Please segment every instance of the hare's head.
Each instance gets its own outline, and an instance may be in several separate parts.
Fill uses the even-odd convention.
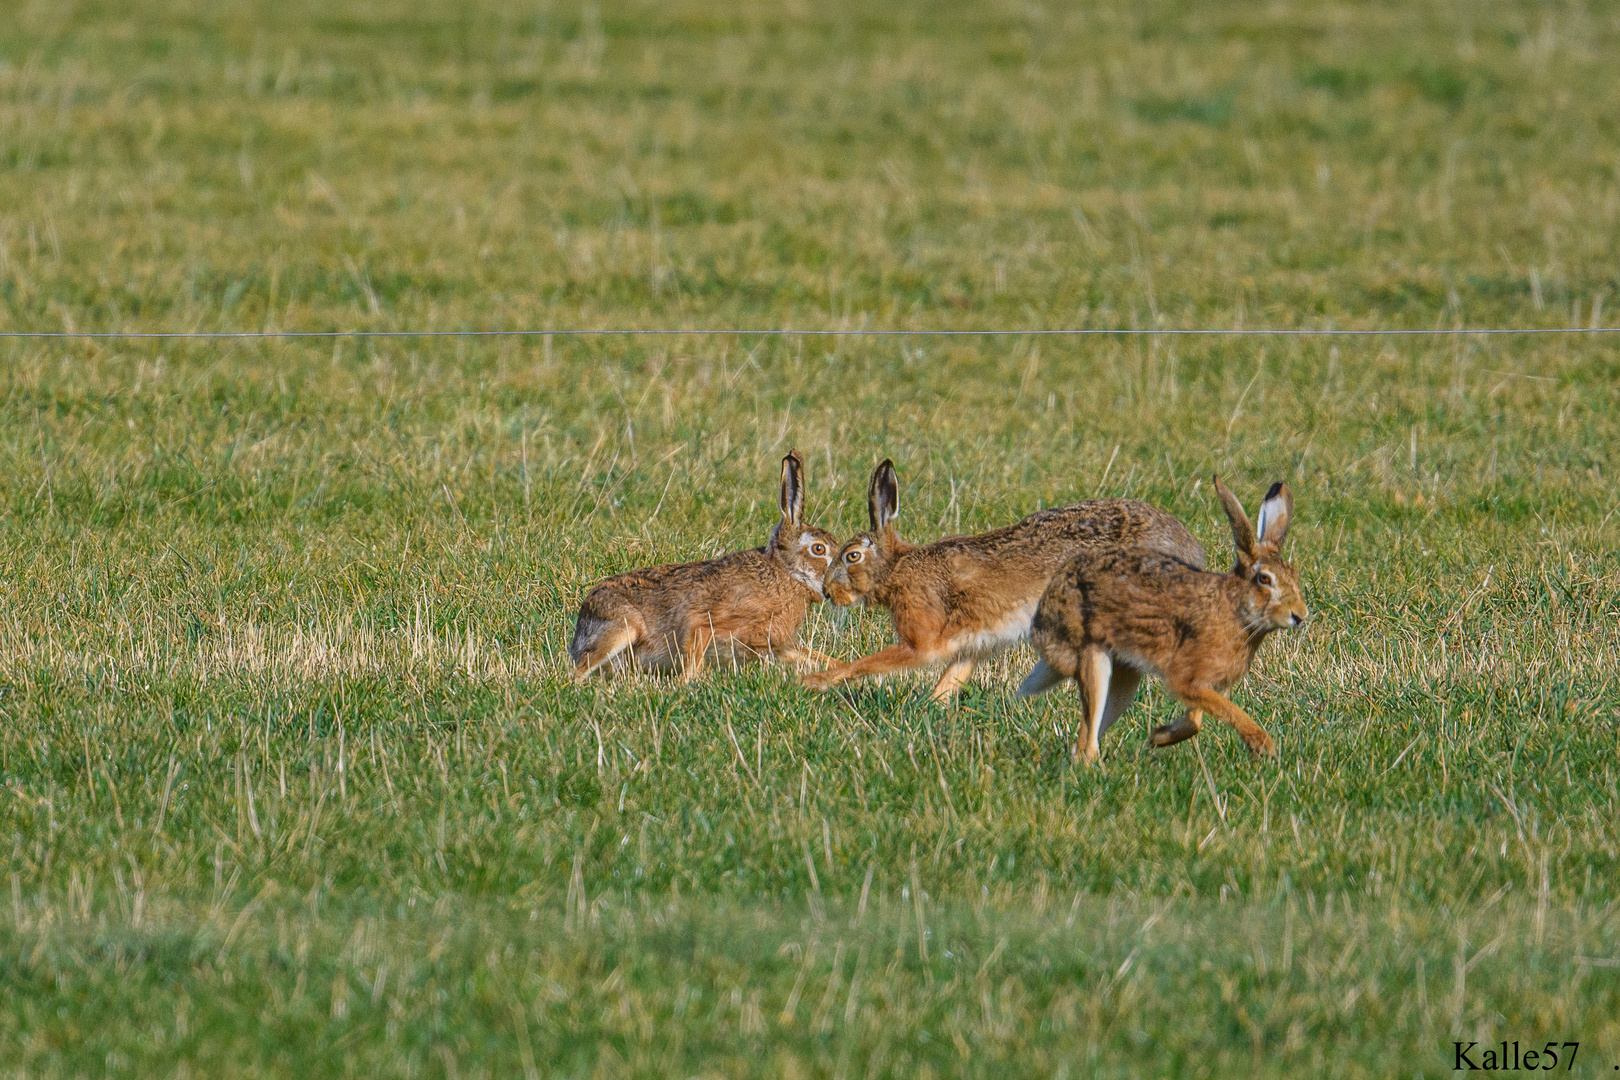
[[[869,486],[869,530],[853,537],[842,546],[826,577],[826,595],[835,603],[842,606],[865,602],[887,577],[891,561],[901,543],[892,523],[898,514],[898,480],[892,461],[885,459],[872,474]]]
[[[818,598],[823,597],[823,581],[838,544],[833,534],[803,523],[805,477],[803,459],[796,449],[783,458],[780,497],[781,520],[772,532],[767,550],[781,560],[793,577],[815,592]]]
[[[1236,552],[1233,574],[1246,584],[1242,613],[1252,631],[1262,633],[1301,626],[1308,615],[1296,569],[1281,556],[1281,549],[1291,522],[1293,503],[1291,493],[1285,484],[1278,482],[1271,486],[1260,508],[1257,525],[1252,526],[1238,499],[1215,477],[1215,488],[1231,524]]]

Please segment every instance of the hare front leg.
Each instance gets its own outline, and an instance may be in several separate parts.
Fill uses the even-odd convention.
[[[1079,683],[1086,715],[1083,739],[1077,738],[1073,758],[1091,765],[1100,760],[1100,735],[1109,701],[1109,686],[1113,670],[1113,663],[1107,651],[1095,646],[1090,646],[1082,650],[1075,678]]]
[[[833,668],[841,664],[838,659],[801,643],[796,643],[791,648],[777,651],[776,656],[799,667],[801,673],[812,670]]]
[[[1195,707],[1217,716],[1231,724],[1238,732],[1252,753],[1257,756],[1275,756],[1276,751],[1275,744],[1263,729],[1238,706],[1213,689],[1204,688],[1176,695],[1189,705],[1189,715]]]
[[[705,623],[690,626],[682,645],[680,657],[681,670],[679,678],[682,683],[689,683],[697,679],[701,674],[707,652],[715,637],[711,627]]]
[[[808,668],[813,665],[823,668],[834,666],[838,662],[830,657],[817,651],[800,646],[795,646],[790,648],[775,649],[772,655],[779,661],[792,665],[802,673],[806,673]]]
[[[937,703],[948,702],[957,694],[970,676],[975,666],[974,658],[962,658],[951,662],[946,668],[931,693],[931,700]]]
[[[895,671],[913,668],[927,663],[934,658],[904,643],[899,643],[848,663],[834,666],[819,672],[808,673],[802,677],[802,682],[811,689],[825,690],[849,680],[868,676],[888,674]]]

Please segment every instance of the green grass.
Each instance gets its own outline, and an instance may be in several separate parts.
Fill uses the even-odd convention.
[[[0,1069],[13,1076],[1435,1076],[1451,1071],[1451,1040],[1581,1041],[1575,1074],[1609,1075],[1620,1060],[1620,503],[1615,339],[741,339],[0,342],[0,842],[10,845],[0,919]],[[1611,322],[1620,305],[1620,18],[1605,4],[779,4],[142,3],[15,4],[0,27],[0,330],[537,327],[1549,326]],[[1155,687],[1104,741],[1105,769],[1072,768],[1073,695],[1014,702],[1027,650],[992,665],[957,707],[930,706],[920,676],[815,697],[775,668],[716,674],[689,688],[642,677],[571,686],[563,649],[581,593],[604,573],[760,543],[773,521],[777,459],[796,444],[810,462],[810,516],[843,534],[863,524],[866,473],[885,454],[900,464],[904,530],[913,540],[1000,525],[1038,507],[1104,493],[1148,498],[1186,519],[1220,561],[1231,550],[1207,477],[1218,469],[1251,507],[1269,480],[1288,479],[1299,501],[1292,551],[1317,618],[1270,643],[1236,697],[1279,741],[1279,761],[1256,765],[1220,726],[1167,753],[1144,745],[1173,707]],[[885,618],[814,614],[815,646],[848,657],[888,639]]]

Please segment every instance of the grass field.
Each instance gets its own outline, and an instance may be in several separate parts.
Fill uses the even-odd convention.
[[[21,1077],[1441,1076],[1454,1041],[1581,1042],[1574,1075],[1609,1076],[1620,1062],[1620,540],[1616,337],[1437,339],[892,339],[644,338],[219,342],[0,341],[0,842],[9,847],[0,910],[0,1072]],[[76,2],[20,0],[0,16],[0,330],[531,327],[1591,326],[1620,313],[1620,13],[1605,3],[828,3]],[[1306,632],[1274,638],[1236,697],[1279,741],[1276,763],[1253,764],[1229,729],[1156,753],[1144,737],[1173,707],[1156,688],[1107,736],[1103,770],[1072,768],[1073,694],[1015,702],[1028,650],[992,665],[956,707],[930,706],[921,676],[817,697],[772,667],[715,674],[688,688],[644,677],[572,686],[563,649],[582,592],[604,573],[760,543],[773,522],[777,460],[796,445],[810,462],[810,517],[843,535],[864,524],[865,475],[882,455],[900,465],[904,531],[912,540],[1000,525],[1039,507],[1104,493],[1148,498],[1183,517],[1222,563],[1231,547],[1207,478],[1217,469],[1251,507],[1273,478],[1297,493],[1292,552],[1316,615]],[[843,657],[885,642],[886,618],[814,614],[814,645]]]

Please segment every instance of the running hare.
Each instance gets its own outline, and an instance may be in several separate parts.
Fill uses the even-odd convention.
[[[1028,638],[1037,604],[1053,575],[1080,551],[1123,544],[1164,553],[1191,566],[1203,566],[1203,548],[1180,521],[1142,502],[1122,499],[1091,500],[1038,512],[1013,525],[975,536],[946,538],[918,547],[902,541],[893,524],[898,512],[898,481],[892,462],[885,459],[873,473],[869,488],[870,529],[845,543],[826,577],[827,596],[840,607],[866,601],[888,608],[900,643],[859,659],[804,676],[806,685],[823,690],[848,680],[943,662],[947,665],[931,696],[941,702],[957,693],[978,660]]]
[[[1042,659],[1018,690],[1021,698],[1041,693],[1073,678],[1079,685],[1085,710],[1085,730],[1075,744],[1074,758],[1094,764],[1100,756],[1099,739],[1131,699],[1115,691],[1123,682],[1133,693],[1143,674],[1157,675],[1188,710],[1184,718],[1153,730],[1151,743],[1162,748],[1198,734],[1203,712],[1212,713],[1234,726],[1254,755],[1273,755],[1276,750],[1270,737],[1223,693],[1247,672],[1262,641],[1274,630],[1301,626],[1308,614],[1295,569],[1279,554],[1292,518],[1292,496],[1285,484],[1277,483],[1268,490],[1254,530],[1240,503],[1217,477],[1214,486],[1230,521],[1236,550],[1235,567],[1227,574],[1210,573],[1188,561],[1139,547],[1084,551],[1051,581],[1035,615],[1032,639]]]
[[[678,670],[686,681],[698,676],[707,655],[738,660],[767,656],[796,663],[818,658],[800,646],[796,633],[810,605],[823,599],[822,581],[837,543],[831,533],[803,524],[804,464],[796,449],[783,458],[780,497],[781,519],[764,547],[697,562],[665,565],[621,574],[601,582],[584,597],[569,651],[579,681],[606,663],[622,664],[627,649],[630,662],[649,670]]]

